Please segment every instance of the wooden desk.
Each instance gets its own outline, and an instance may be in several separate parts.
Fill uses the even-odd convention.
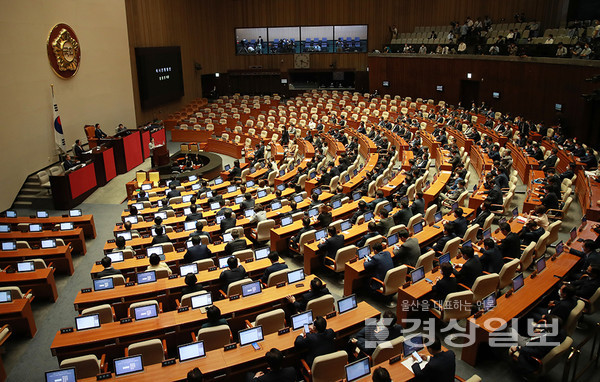
[[[143,374],[136,374],[120,377],[118,381],[139,381],[141,377],[145,380],[166,381],[185,381],[188,371],[197,366],[208,379],[217,375],[224,376],[226,381],[237,381],[242,380],[245,373],[251,370],[265,369],[266,365],[264,358],[265,352],[272,348],[277,348],[285,354],[286,362],[297,361],[301,355],[294,348],[294,341],[301,331],[291,331],[283,335],[275,333],[266,335],[264,341],[260,342],[261,349],[256,351],[250,346],[241,347],[225,352],[221,349],[207,352],[206,357],[183,363],[177,361],[175,365],[164,367],[159,364],[146,366]],[[362,301],[356,309],[329,319],[328,328],[334,329],[338,340],[355,331],[364,324],[364,318],[379,316],[379,311]],[[95,377],[84,379],[81,382],[89,382],[96,381]]]
[[[58,295],[53,268],[46,268],[42,269],[37,269],[32,272],[16,272],[14,273],[0,272],[0,286],[4,287],[11,286],[19,287],[23,293],[30,289],[31,289],[34,296],[40,298],[48,298],[53,302],[57,301]]]
[[[85,255],[86,251],[86,245],[82,228],[74,228],[76,229],[65,231],[52,231],[30,232],[22,232],[18,231],[5,233],[0,233],[0,241],[13,240],[20,240],[39,245],[42,239],[50,239],[48,238],[62,239],[66,244],[70,244],[73,248],[73,252]]]
[[[0,325],[8,324],[15,333],[27,334],[32,339],[35,335],[37,331],[31,306],[31,299],[16,299],[9,303],[4,303],[0,304]]]
[[[425,202],[425,206],[428,207],[438,196],[444,188],[449,180],[451,175],[451,171],[440,171],[436,180],[428,189],[424,191],[423,195]]]
[[[90,215],[83,215],[79,217],[57,216],[52,216],[47,218],[23,217],[12,218],[0,217],[0,223],[5,224],[10,224],[13,231],[17,229],[18,224],[23,223],[31,224],[32,223],[42,224],[44,230],[51,230],[57,224],[68,222],[73,222],[75,228],[82,228],[86,238],[96,238],[96,230],[93,215],[89,214]]]
[[[461,359],[474,367],[476,362],[479,345],[484,342],[497,330],[503,327],[502,322],[509,323],[511,319],[522,316],[526,312],[555,285],[560,282],[563,278],[581,258],[564,252],[554,261],[547,259],[546,267],[536,278],[532,279],[529,277],[525,279],[523,287],[508,298],[504,295],[498,298],[496,307],[481,316],[477,318],[472,317],[468,319],[467,330],[467,334],[473,336],[475,340],[474,344],[463,348]],[[485,322],[489,319],[494,319],[489,322]]]
[[[545,175],[543,171],[539,170],[532,170],[528,178],[529,180],[527,184],[527,192],[525,201],[523,203],[522,211],[527,213],[535,209],[539,205],[541,205],[541,197],[540,193],[543,186],[541,183],[537,183],[539,179],[545,179]]]
[[[17,262],[31,260],[35,258],[42,258],[47,263],[52,262],[57,272],[64,273],[71,275],[74,273],[73,263],[71,253],[71,244],[54,248],[42,249],[30,249],[28,248],[18,249],[14,251],[0,251],[0,265],[4,267],[9,265],[13,265]]]

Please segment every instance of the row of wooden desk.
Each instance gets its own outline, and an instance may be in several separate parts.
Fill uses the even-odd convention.
[[[0,217],[0,224],[8,224],[11,226],[11,230],[16,231],[19,224],[42,224],[44,230],[50,230],[54,228],[54,226],[61,223],[72,222],[75,228],[82,228],[85,238],[89,238],[92,239],[96,237],[96,230],[93,215],[89,214],[90,215],[83,215],[78,217],[60,216],[52,216],[47,218],[25,217],[7,218],[9,217]]]

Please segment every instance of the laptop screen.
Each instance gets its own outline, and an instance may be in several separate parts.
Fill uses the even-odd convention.
[[[162,211],[154,213],[154,218],[159,217],[164,220],[168,219],[167,218],[167,215],[165,211]]]
[[[144,209],[144,204],[142,203],[133,203],[132,205],[139,211],[145,210]]]
[[[154,304],[149,304],[151,305],[147,305],[134,308],[134,314],[135,320],[141,320],[146,319],[153,318],[158,316],[157,306]]]
[[[56,240],[54,239],[44,239],[42,240],[41,241],[41,248],[44,249],[51,248],[55,248],[56,246]]]
[[[152,247],[148,247],[147,250],[147,255],[149,258],[152,254],[163,255],[163,247],[161,246],[154,246]]]
[[[434,222],[436,223],[442,220],[442,213],[443,212],[439,211],[434,215]]]
[[[314,193],[312,194],[321,195],[323,191],[321,190],[323,189],[318,188],[314,188],[312,192]]]
[[[98,279],[93,280],[94,287],[94,291],[99,291],[103,290],[112,289],[114,288],[113,279],[110,277],[106,278]]]
[[[194,183],[196,184],[192,184],[191,189],[195,191],[199,190],[201,186],[199,183]]]
[[[42,224],[38,224],[37,223],[33,224],[30,224],[29,227],[29,232],[41,232],[42,230]]]
[[[416,234],[420,233],[423,229],[423,222],[418,222],[420,223],[416,223],[413,227],[413,231],[415,235]]]
[[[16,218],[17,216],[17,215],[16,211],[12,210],[7,210],[5,213],[6,217],[9,218]]]
[[[69,211],[69,216],[72,217],[78,217],[82,216],[82,210],[80,209],[73,209]]]
[[[227,243],[233,240],[233,237],[231,233],[227,233],[223,234],[223,240],[226,244]]]
[[[24,261],[26,262],[21,262],[17,263],[17,272],[33,272],[35,269],[34,262],[32,261]]]
[[[215,219],[216,224],[220,224],[223,219],[225,219],[225,216],[223,215],[217,215],[216,214]]]
[[[206,198],[212,198],[214,195],[212,190],[210,190],[206,192]]]
[[[465,241],[462,245],[462,247],[472,247],[472,241],[470,240]]]
[[[254,254],[255,254],[255,258],[256,260],[260,260],[266,258],[267,258],[270,253],[270,247],[265,247],[263,248],[255,249]]]
[[[267,194],[268,193],[264,190],[261,190],[257,192],[257,196],[258,198],[262,198],[266,196]]]
[[[76,327],[78,331],[90,329],[99,328],[100,326],[99,314],[91,314],[93,315],[88,315],[80,316],[75,318]]]
[[[352,195],[353,202],[354,201],[356,201],[360,199],[361,197],[361,193],[359,192],[354,192]]]
[[[117,232],[116,236],[119,237],[123,237],[124,239],[124,240],[128,241],[132,239],[132,236],[130,231],[124,231],[122,232]]]
[[[193,246],[193,242],[191,240],[187,240],[186,242],[186,246],[188,249],[192,247]]]
[[[305,279],[305,275],[304,274],[303,269],[296,269],[298,270],[291,271],[287,273],[287,278],[288,284],[292,284],[296,283]]]
[[[4,303],[11,302],[12,300],[12,296],[11,291],[0,291],[0,303]]]
[[[219,268],[224,268],[228,267],[227,260],[232,257],[234,257],[233,254],[232,256],[224,257],[219,258]]]
[[[183,277],[190,273],[195,274],[199,273],[198,272],[198,267],[196,263],[191,263],[193,264],[189,264],[180,266],[180,276]]]
[[[202,341],[192,343],[178,346],[178,353],[180,362],[183,362],[203,357],[205,356],[204,342]]]
[[[352,227],[352,223],[348,220],[344,220],[340,225],[340,226],[341,231],[347,231]]]
[[[9,251],[16,250],[16,241],[5,241],[4,243],[3,241],[1,245],[2,251]]]
[[[443,254],[438,258],[438,260],[440,265],[447,262],[450,262],[451,258],[450,257],[450,253],[448,252]]]
[[[235,197],[234,201],[236,205],[239,204],[241,204],[244,200],[244,196],[239,196]]]
[[[321,229],[323,230],[316,231],[315,234],[315,238],[317,241],[322,239],[326,237],[327,235],[327,230],[325,229]]]
[[[406,357],[410,356],[413,352],[417,352],[423,349],[423,336],[420,334],[418,334],[413,336],[406,338],[403,344],[404,357]]]
[[[282,206],[281,202],[277,201],[272,203],[271,204],[271,210],[274,211],[280,209]]]
[[[72,230],[74,229],[74,225],[73,222],[62,222],[64,223],[60,223],[60,229],[61,231],[68,230]]]
[[[484,312],[487,312],[496,306],[496,299],[495,292],[493,292],[482,300],[482,305]]]
[[[364,258],[368,255],[370,254],[370,246],[365,246],[363,247],[358,249],[358,255],[359,259],[363,259]]]
[[[387,204],[383,206],[385,207],[383,207],[386,211],[391,212],[393,207],[390,203]]]
[[[204,293],[192,297],[191,299],[191,303],[192,309],[196,309],[211,305],[212,303],[212,298],[211,293]]]
[[[487,228],[489,229],[484,230],[482,235],[483,239],[485,239],[490,238],[491,234],[491,229]]]
[[[294,197],[294,201],[297,203],[301,203],[303,200],[303,199],[302,195],[295,195]]]
[[[184,230],[187,231],[195,230],[196,226],[196,221],[187,221],[185,222],[184,223]]]
[[[577,229],[578,228],[574,227],[570,230],[570,239],[571,241],[575,241],[575,240],[577,236]]]
[[[223,179],[219,177],[215,179],[214,184],[217,185],[221,184],[223,183]]]
[[[76,376],[74,367],[70,368],[50,371],[45,373],[45,378],[46,376],[45,382],[76,382]]]
[[[211,210],[215,210],[220,208],[220,203],[218,202],[212,202],[214,203],[210,203],[210,208]]]
[[[524,284],[524,278],[523,273],[520,273],[513,278],[513,292],[515,292],[521,288]]]
[[[560,241],[556,246],[556,253],[555,251],[556,256],[561,255],[564,250],[564,245],[562,241]]]
[[[246,187],[249,188],[254,186],[255,184],[256,183],[252,180],[250,180],[246,182]]]
[[[231,167],[228,163],[226,166],[225,164],[224,171],[229,171]]]
[[[251,283],[243,285],[242,286],[242,296],[245,297],[261,293],[262,290],[260,281],[256,281]]]
[[[6,224],[0,224],[0,233],[6,233],[11,231],[10,225]]]
[[[155,271],[151,271],[141,272],[136,274],[138,284],[142,284],[154,282],[156,281],[156,275]]]
[[[367,222],[373,219],[373,212],[369,211],[364,214],[364,221]]]
[[[285,173],[285,169],[281,169],[279,172],[279,176],[283,176]]]
[[[332,204],[333,209],[337,209],[337,208],[341,207],[342,203],[341,200],[335,200]]]
[[[255,211],[252,209],[246,209],[245,211],[244,209],[244,214],[246,218],[249,218],[255,215]]]
[[[125,222],[130,222],[132,224],[136,224],[138,223],[138,219],[137,216],[128,216],[124,217],[124,219]]]
[[[292,322],[292,329],[295,330],[299,329],[304,327],[305,323],[309,325],[313,323],[313,319],[312,310],[308,310],[308,311],[291,316]]]
[[[349,182],[350,180],[350,175],[346,174],[344,178],[344,182]]]
[[[257,326],[255,327],[239,331],[239,336],[240,346],[244,346],[261,341],[264,339],[262,328],[262,326]]]
[[[190,199],[195,195],[190,194],[188,195],[183,195],[182,198],[182,202],[184,203],[188,203],[192,200]]]
[[[136,355],[134,356],[116,359],[114,361],[114,366],[115,376],[120,376],[140,372],[144,370],[143,362],[142,359],[142,355]]]
[[[519,214],[518,207],[516,207],[512,210],[512,214],[513,218],[517,218]]]
[[[230,186],[227,187],[227,192],[230,193],[232,193],[236,191],[237,189],[238,188],[234,185]]]
[[[318,210],[317,208],[313,208],[308,210],[308,215],[309,217],[313,217],[317,215],[318,214]]]
[[[36,217],[39,218],[48,218],[49,216],[48,212],[46,211],[37,211],[36,213]]]
[[[357,307],[357,305],[356,296],[353,294],[349,296],[341,299],[337,301],[338,309],[339,313],[342,314]]]
[[[411,279],[413,283],[415,283],[423,279],[425,275],[424,268],[425,267],[421,267],[417,268],[411,272]]]
[[[196,175],[190,175],[188,178],[188,182],[196,181],[198,179]]]
[[[537,259],[536,265],[536,269],[538,273],[539,273],[545,269],[546,265],[545,257],[544,259],[543,257],[538,260]]]
[[[368,357],[361,359],[346,365],[345,364],[346,382],[352,382],[371,374],[369,361]]]
[[[390,235],[387,239],[388,246],[392,246],[398,243],[398,235],[396,234]]]
[[[281,226],[284,227],[292,224],[293,222],[293,218],[291,216],[287,216],[287,217],[282,218],[281,222]]]

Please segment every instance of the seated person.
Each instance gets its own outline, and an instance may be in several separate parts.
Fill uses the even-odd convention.
[[[547,212],[547,208],[543,205],[539,205],[537,206],[536,206],[533,212],[529,215],[529,219],[534,220],[537,224],[537,225],[545,230],[548,230],[549,225],[549,221],[548,217],[546,213]]]
[[[311,329],[308,334],[304,333],[299,335],[294,342],[294,347],[299,350],[307,350],[305,356],[305,360],[309,367],[311,367],[315,358],[319,356],[335,352],[336,350],[334,341],[335,337],[335,332],[331,329],[327,329],[327,321],[321,316],[317,316]]]
[[[403,224],[406,226],[414,214],[411,208],[409,208],[408,199],[402,198],[398,204],[401,209],[393,215],[394,224],[397,225]]]
[[[169,190],[166,195],[167,198],[170,199],[174,197],[181,196],[181,193],[175,188],[177,187],[172,180],[169,186]]]
[[[315,226],[315,229],[319,229],[326,228],[332,223],[333,219],[331,212],[330,213],[331,208],[326,204],[322,204],[319,209],[319,214],[316,219],[314,226]]]
[[[585,272],[579,280],[574,281],[571,283],[575,289],[575,293],[577,297],[585,299],[590,299],[596,292],[600,287],[600,265],[589,265]]]
[[[255,202],[251,193],[250,192],[246,192],[244,195],[244,199],[241,203],[240,209],[243,210],[250,209],[254,208],[255,204]]]
[[[521,250],[520,247],[521,243],[519,235],[513,232],[512,231],[510,224],[506,222],[499,223],[500,232],[506,237],[498,242],[498,246],[503,257],[512,258],[519,258],[521,254]]]
[[[230,210],[223,212],[224,218],[221,220],[220,225],[220,230],[221,234],[225,233],[227,230],[236,226],[237,222],[235,215],[235,214]]]
[[[129,250],[133,251],[133,249],[131,246],[127,246],[126,244],[126,240],[122,236],[118,236],[115,240],[116,248],[112,251],[114,252],[118,251]],[[128,221],[123,225],[126,226],[128,222],[131,227],[131,225]]]
[[[203,374],[198,367],[193,368],[195,369],[190,370],[187,374],[186,382],[203,382]]]
[[[388,233],[390,228],[394,226],[394,218],[390,216],[389,217],[389,213],[386,209],[382,209],[379,213],[379,220],[376,224],[376,228],[379,233],[384,236],[387,236]]]
[[[452,350],[442,351],[440,339],[435,339],[427,348],[431,356],[421,358],[428,361],[426,365],[422,368],[420,362],[415,362],[411,367],[417,381],[442,381],[453,382],[456,368],[455,354]],[[412,357],[416,360],[415,356]]]
[[[189,237],[192,238],[195,236],[204,236],[208,237],[209,244],[210,243],[212,243],[210,233],[203,231],[204,226],[204,222],[203,222],[199,220],[196,223],[196,230],[191,233],[190,233]]]
[[[577,304],[576,291],[574,286],[565,283],[558,289],[558,299],[553,300],[546,304],[542,303],[533,309],[533,310],[529,315],[533,320],[534,324],[550,315],[554,315],[560,318],[564,322],[566,322],[571,312]]]
[[[408,230],[406,228],[402,228],[398,231],[399,243],[393,247],[394,258],[393,259],[395,266],[405,264],[413,267],[417,264],[418,259],[421,255],[421,251],[417,237],[410,237]]]
[[[300,300],[296,300],[295,296],[286,296],[287,300],[294,305],[295,311],[302,312],[306,310],[307,303],[312,300],[321,297],[325,295],[331,294],[329,290],[324,286],[322,281],[318,278],[313,278],[310,283],[310,291],[303,294]]]
[[[239,264],[237,257],[231,257],[227,259],[228,269],[222,271],[219,277],[219,280],[222,286],[222,290],[226,292],[229,285],[234,282],[241,280],[245,278],[247,274],[244,267]]]
[[[153,270],[157,271],[161,269],[163,269],[167,270],[169,276],[173,273],[172,272],[168,265],[160,259],[160,255],[153,253],[149,258],[150,265],[148,266],[146,270],[149,271]]]
[[[526,246],[533,242],[537,243],[539,239],[543,234],[545,232],[543,228],[539,227],[535,221],[530,220],[525,224],[524,228],[520,231],[519,235],[522,245]]]
[[[390,252],[383,249],[383,244],[380,242],[373,245],[373,250],[375,254],[371,256],[369,260],[364,263],[365,271],[369,273],[371,277],[375,278],[383,283],[387,272],[394,267],[394,264]],[[383,288],[381,283],[371,280],[370,287],[376,290]]]
[[[250,216],[249,223],[251,224],[261,222],[267,220],[267,214],[262,205],[263,204],[257,203],[254,208],[255,209],[255,213],[251,218]]]
[[[475,218],[471,223],[471,225],[478,224],[480,228],[483,228],[486,220],[491,214],[491,202],[490,202],[486,200],[481,204],[479,209],[480,211]]]
[[[212,254],[211,250],[206,246],[208,245],[201,244],[201,239],[199,235],[196,235],[191,238],[192,246],[188,248],[185,254],[183,259],[185,263],[190,263],[204,259],[208,259],[212,258]]]
[[[265,354],[265,359],[268,366],[267,370],[255,373],[252,379],[253,382],[294,382],[297,380],[296,375],[296,370],[292,366],[282,367],[284,359],[283,353],[275,348],[273,348]]]
[[[480,260],[483,270],[489,273],[499,273],[502,268],[504,264],[501,252],[492,238],[486,238],[483,242],[483,249],[481,257],[480,255]]]
[[[368,226],[368,232],[362,236],[360,240],[355,245],[359,248],[365,246],[367,240],[371,238],[379,236],[380,234],[378,230],[377,223],[372,220],[368,222],[367,228]]]
[[[457,237],[454,233],[454,224],[449,222],[445,224],[444,223],[443,230],[444,235],[433,245],[432,249],[437,252],[441,253],[444,249],[445,246],[447,242]]]
[[[153,237],[151,244],[152,245],[163,243],[170,243],[171,241],[169,237],[165,234],[164,233],[164,227],[160,226],[159,226],[154,229],[156,236]]]
[[[594,240],[588,239],[583,242],[582,248],[583,252],[567,246],[563,249],[570,253],[580,257],[582,260],[578,263],[574,269],[574,278],[578,279],[588,268],[591,265],[600,265],[600,253],[597,248],[599,247]]]
[[[161,216],[156,216],[153,221],[154,221],[154,223],[151,227],[150,229],[153,230],[158,227],[164,227],[162,224],[163,220]]]
[[[239,160],[235,160],[234,163],[233,167],[230,169],[229,174],[229,179],[237,178],[241,176],[241,169]]]
[[[458,207],[453,212],[455,219],[452,223],[454,228],[454,232],[457,237],[464,237],[466,231],[468,226],[468,222],[464,216],[464,212],[462,208]]]
[[[311,226],[311,221],[309,217],[305,216],[302,220],[303,227],[298,231],[296,235],[292,236],[290,239],[290,247],[297,249],[299,244],[299,241],[303,233],[313,230]]]
[[[101,260],[101,265],[102,265],[104,269],[96,274],[96,278],[102,278],[106,276],[117,275],[119,275],[123,273],[119,270],[112,267],[112,261],[110,257],[106,256],[104,256]]]
[[[185,282],[186,286],[182,288],[182,296],[188,294],[196,292],[203,291],[204,289],[202,285],[203,284],[197,283],[197,277],[196,275],[192,273],[188,273],[185,277]]]
[[[358,209],[352,216],[350,220],[351,224],[356,224],[357,219],[368,211],[367,204],[365,201],[361,199],[358,203]]]
[[[414,215],[421,213],[419,214],[424,214],[425,212],[425,203],[422,192],[417,192],[415,195],[415,199],[411,205],[410,207],[413,214]]]
[[[78,165],[80,163],[76,160],[73,160],[69,154],[67,154],[63,163],[64,170],[67,171],[74,167]]]
[[[453,273],[453,269],[452,265],[448,262],[441,264],[440,268],[442,276],[442,279],[438,278],[436,284],[432,286],[432,290],[435,299],[443,304],[448,294],[453,293],[458,291],[458,287],[457,282],[455,277],[452,277]]]
[[[372,355],[375,349],[379,344],[396,338],[402,335],[402,326],[398,324],[396,314],[390,310],[387,310],[382,313],[379,320],[372,319],[367,321],[365,327],[354,335],[350,337],[349,343],[350,347],[349,355],[358,358],[360,352]]]
[[[202,212],[198,212],[198,208],[196,204],[191,204],[190,207],[190,214],[186,216],[185,222],[186,221],[195,221],[203,218],[203,216]]]
[[[207,308],[206,314],[207,316],[207,322],[202,324],[201,328],[207,328],[219,326],[224,325],[228,325],[226,319],[222,318],[221,311],[216,305],[212,305]]]
[[[479,257],[475,256],[473,248],[469,247],[461,246],[460,248],[460,252],[462,256],[466,261],[462,266],[458,264],[455,266],[460,270],[454,269],[453,273],[457,280],[457,282],[465,285],[470,288],[473,284],[476,278],[483,274],[482,266]]]
[[[233,240],[227,243],[224,249],[226,256],[230,256],[234,253],[238,251],[243,250],[248,248],[248,245],[245,238],[240,238],[239,235],[239,231],[234,229],[231,233]]]
[[[383,367],[380,366],[374,369],[372,376],[372,381],[375,382],[392,382],[392,380],[389,371]]]
[[[274,251],[269,253],[268,258],[271,262],[271,265],[265,269],[263,276],[261,278],[261,282],[266,285],[268,281],[269,276],[273,273],[281,270],[288,269],[287,264],[279,262],[279,257],[278,252]]]
[[[321,239],[318,245],[318,249],[322,252],[321,257],[324,253],[324,255],[334,259],[338,250],[344,246],[344,235],[338,235],[337,230],[335,226],[330,226],[327,230],[330,237]]]
[[[149,197],[147,195],[145,190],[140,190],[137,196],[137,201],[140,202],[145,201],[149,201]]]

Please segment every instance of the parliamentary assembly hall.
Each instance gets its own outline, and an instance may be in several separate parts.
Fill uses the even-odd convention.
[[[314,382],[357,381],[544,381],[553,382],[598,381],[600,345],[600,0],[99,0],[3,1],[1,19],[2,42],[0,175],[0,381],[78,382],[105,380],[132,381]]]

